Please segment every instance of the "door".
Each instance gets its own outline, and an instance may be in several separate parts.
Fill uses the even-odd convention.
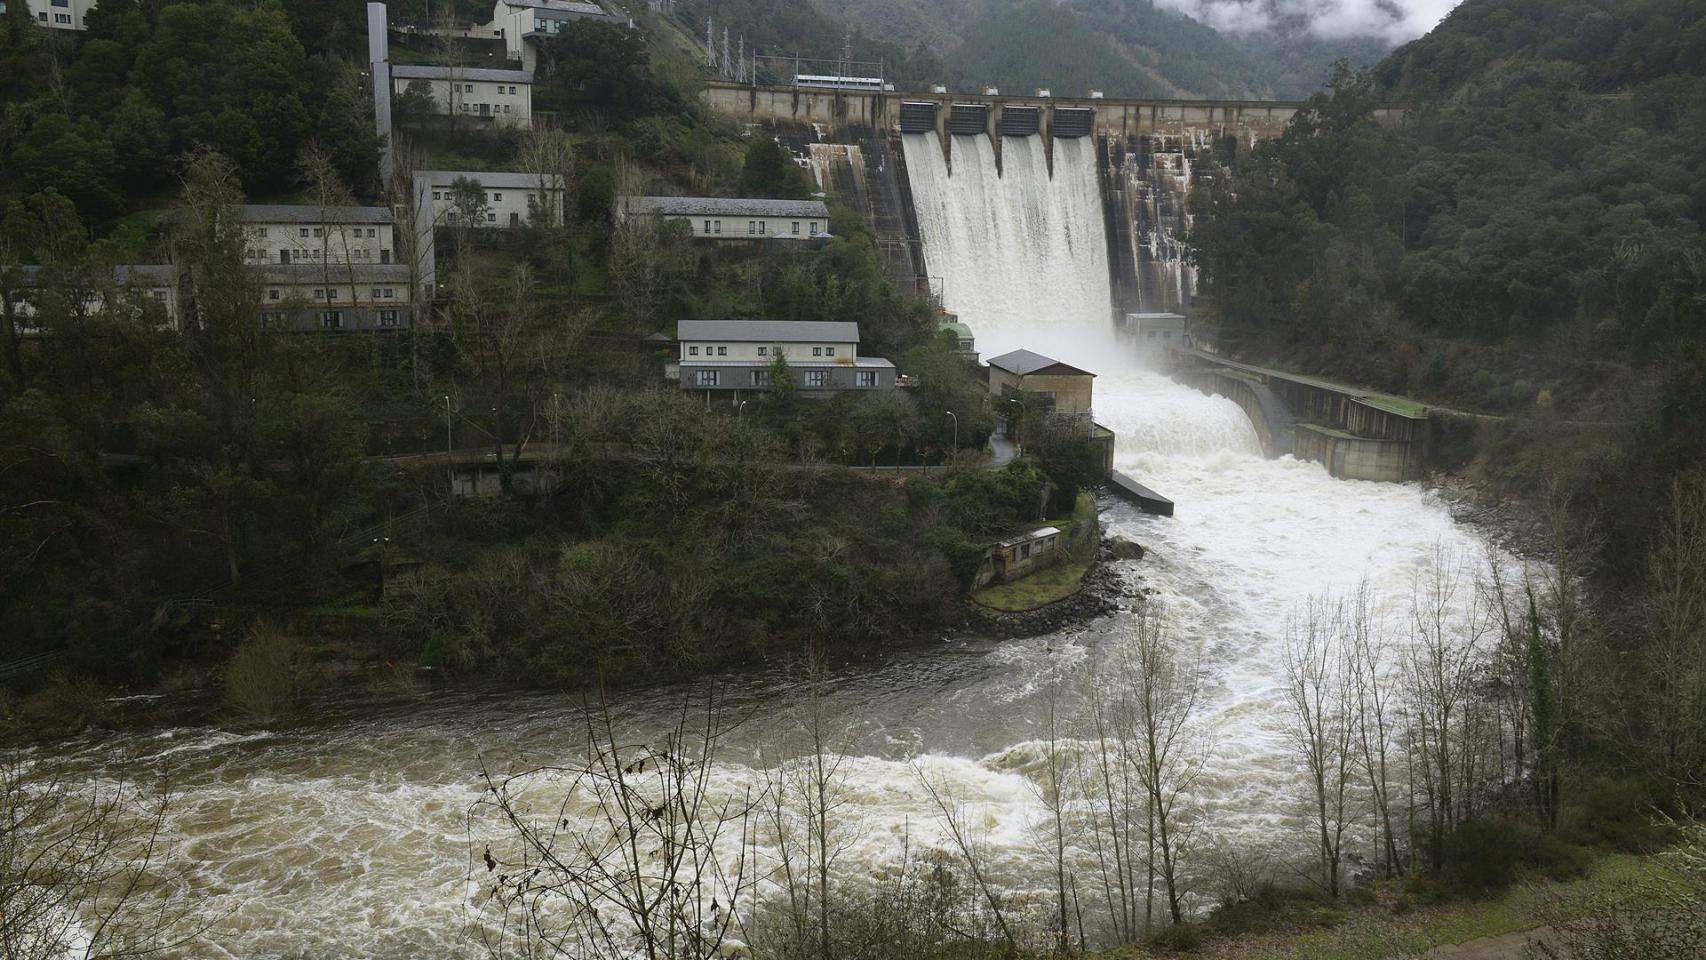
[[[280,264],[290,264],[290,251],[287,249],[280,249]]]
[[[388,249],[381,249],[381,258],[382,264],[391,264],[391,251]]]

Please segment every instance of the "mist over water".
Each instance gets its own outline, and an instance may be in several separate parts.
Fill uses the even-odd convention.
[[[1212,747],[1204,775],[1186,801],[1203,837],[1291,852],[1307,848],[1302,781],[1282,730],[1280,642],[1285,620],[1310,594],[1346,593],[1366,578],[1393,620],[1437,551],[1473,551],[1474,541],[1421,486],[1334,481],[1316,464],[1266,460],[1241,409],[1136,367],[1110,336],[1107,260],[1091,144],[1059,140],[1051,180],[1039,138],[1008,139],[1000,178],[986,138],[955,138],[951,175],[933,135],[906,137],[905,152],[931,270],[945,279],[946,305],[972,327],[985,357],[1023,346],[1096,371],[1096,419],[1119,433],[1117,465],[1178,502],[1176,518],[1154,519],[1114,503],[1102,517],[1111,532],[1147,546],[1145,560],[1117,564],[1120,574],[1162,599],[1180,655],[1199,660],[1204,686],[1200,731]],[[471,806],[479,796],[479,771],[569,761],[582,749],[582,719],[567,695],[422,694],[378,704],[363,696],[321,707],[311,725],[277,731],[193,729],[127,733],[65,748],[90,779],[169,769],[180,796],[169,825],[192,869],[198,903],[212,927],[199,957],[480,956],[463,932],[478,894],[467,878]],[[1068,751],[1081,746],[1085,681],[1090,665],[1119,647],[1127,613],[1059,634],[1008,643],[958,638],[833,677],[826,708],[845,752],[839,873],[855,881],[893,870],[901,850],[948,849],[920,772],[966,804],[998,882],[1012,890],[1041,892],[1051,885],[1039,847],[1044,812],[1038,785],[1051,700],[1066,726]],[[763,784],[763,773],[795,754],[800,686],[780,674],[727,678],[728,712],[744,720],[725,744],[713,781],[723,797]],[[625,694],[618,703],[623,738],[643,740],[663,732],[685,687]],[[1086,838],[1072,838],[1076,856],[1087,859]],[[490,834],[475,822],[475,846]]]

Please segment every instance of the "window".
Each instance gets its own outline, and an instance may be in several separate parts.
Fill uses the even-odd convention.
[[[305,228],[299,228],[299,235],[301,238],[305,238],[309,237],[309,232],[308,228],[304,227]]]
[[[757,349],[757,356],[763,357],[768,355],[768,347],[764,346],[759,346]]]
[[[825,348],[825,355],[831,357],[835,356],[836,350],[835,346],[829,346]]]
[[[696,346],[688,346],[688,352],[689,356],[699,356],[699,348]]]
[[[702,370],[696,372],[696,385],[703,387],[713,387],[718,386],[719,375],[719,371],[713,370]]]
[[[55,14],[54,17],[56,23],[63,25],[69,25],[73,23],[71,15],[67,14]]]
[[[727,346],[717,346],[717,356],[727,356]]]
[[[487,218],[488,222],[495,222],[497,218],[496,212],[487,212]]]
[[[509,90],[509,94],[513,95],[517,94],[517,87],[514,85],[510,85]]]
[[[168,296],[167,292],[163,290],[153,291],[153,296],[156,301],[163,303],[167,302]]]
[[[278,301],[281,296],[279,289],[273,288],[275,289],[269,289],[268,294],[269,300]]]
[[[512,112],[512,107],[508,104],[504,104],[501,111],[507,114]]]
[[[720,235],[722,232],[722,220],[714,221],[715,229],[715,233]]]
[[[399,311],[392,309],[378,311],[378,321],[380,326],[385,327],[395,327],[400,325],[399,315]]]
[[[52,6],[59,7],[69,7],[69,0],[52,0]]]
[[[330,310],[321,312],[321,317],[322,327],[326,329],[341,329],[343,325],[343,316],[342,311],[334,310]]]
[[[771,385],[771,375],[769,370],[755,370],[751,372],[751,385],[755,387],[765,387]]]
[[[383,298],[388,299],[394,298],[395,294],[395,288],[383,288]]]
[[[268,231],[266,227],[261,227],[256,230],[254,234],[255,238],[266,238],[268,234]]]
[[[492,202],[502,202],[502,192],[494,192],[492,196]]]
[[[285,314],[281,311],[261,312],[261,324],[264,330],[284,325],[285,319]]]
[[[1021,544],[1019,550],[1019,559],[1024,560],[1029,559],[1031,554],[1031,543]]]
[[[765,221],[758,221],[758,234],[762,236],[766,234],[767,222]]]
[[[855,386],[869,388],[877,386],[877,376],[875,371],[856,371]]]
[[[819,346],[812,348],[812,355],[815,357],[819,357],[823,356],[823,348]]]
[[[368,228],[367,232],[366,234],[368,238],[377,238],[377,228]]]
[[[325,294],[324,288],[317,288],[313,290],[313,299],[323,299]]]
[[[378,288],[372,288],[370,294],[370,299],[376,300],[381,298],[381,290]]]
[[[801,231],[801,224],[797,221],[791,222],[791,231],[793,235],[799,235]]]
[[[324,228],[320,227],[315,227],[313,230],[313,237],[320,238],[324,236]]]
[[[704,220],[703,233],[707,235],[712,234],[712,221],[708,220]]]
[[[442,191],[433,191],[433,200],[442,200]]]
[[[823,387],[828,385],[828,371],[824,370],[811,370],[807,372],[807,387]]]
[[[819,232],[819,226],[817,221],[811,221],[809,227],[811,236],[817,236]]]
[[[748,231],[749,235],[756,235],[757,231],[757,226],[756,221],[748,221]]]

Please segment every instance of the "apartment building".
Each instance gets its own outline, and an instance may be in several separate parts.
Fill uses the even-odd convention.
[[[52,29],[75,31],[87,30],[86,19],[88,14],[96,8],[98,0],[13,0],[13,2],[24,2],[31,15],[38,25]],[[8,4],[0,1],[0,15],[5,13]]]
[[[841,392],[891,390],[895,387],[895,366],[887,359],[858,356],[859,326],[851,322],[728,321],[682,321],[678,328],[679,351],[676,363],[682,391],[697,391],[738,401],[742,392],[765,391],[773,386],[772,369],[780,357],[790,370],[799,395],[824,398]]]
[[[391,65],[390,70],[394,103],[399,102],[412,89],[425,93],[430,98],[432,115],[440,116],[456,116],[495,126],[531,128],[533,72],[521,70],[415,65]]]
[[[159,323],[175,330],[180,323],[180,301],[177,269],[168,264],[115,265],[108,283],[90,283],[74,295],[78,302],[68,305],[83,316],[96,316],[106,311],[112,303],[122,304],[140,316],[155,309],[159,310]],[[5,279],[12,280],[0,294],[7,302],[6,306],[25,335],[38,335],[43,332],[30,321],[39,311],[33,292],[43,269],[33,265],[23,267]]]
[[[385,207],[326,207],[311,205],[245,205],[238,208],[246,227],[246,261],[252,265],[333,264],[390,264],[396,259],[393,214]]]
[[[260,323],[265,329],[292,332],[392,332],[410,328],[413,318],[413,299],[407,264],[266,264],[257,268],[261,289]]]
[[[572,0],[497,0],[489,28],[493,35],[502,37],[505,41],[507,55],[512,60],[520,60],[529,71],[535,67],[537,40],[554,36],[568,29],[573,21],[586,20],[618,22],[616,18],[595,3]]]
[[[414,173],[417,212],[425,214],[425,222],[440,226],[516,227],[537,223],[559,226],[564,222],[564,190],[560,176],[525,173],[421,170]],[[479,197],[477,205],[470,196],[458,201],[457,182],[474,185],[471,193]]]
[[[820,240],[830,237],[828,207],[822,201],[671,197],[625,197],[618,202],[618,213],[622,216],[651,216],[666,220],[683,220],[689,224],[696,239],[744,242],[778,240],[786,242]]]

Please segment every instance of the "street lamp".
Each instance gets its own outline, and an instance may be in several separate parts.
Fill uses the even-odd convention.
[[[745,405],[750,402],[750,400],[744,399],[739,402],[737,409],[737,420],[743,419],[744,409]]]
[[[375,537],[372,542],[378,548],[378,600],[383,601],[385,593],[385,550],[390,541],[390,537]]]
[[[951,455],[957,455],[958,450],[957,433],[957,416],[953,411],[949,410],[944,413],[952,420],[953,434],[953,443]]]

